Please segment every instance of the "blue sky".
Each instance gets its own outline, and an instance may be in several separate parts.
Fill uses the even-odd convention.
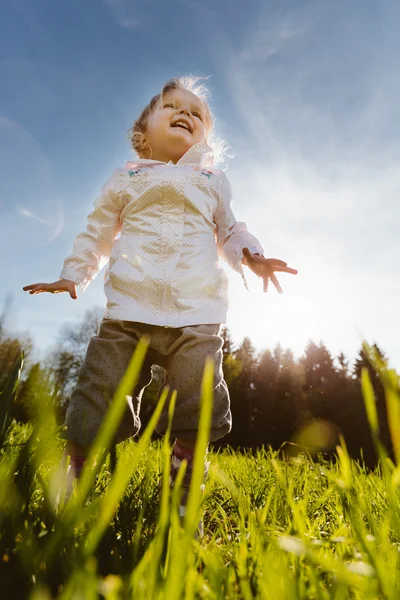
[[[257,279],[249,277],[251,293],[245,291],[237,274],[230,272],[230,308],[228,324],[237,343],[248,334],[258,349],[274,346],[279,341],[299,356],[310,338],[323,341],[335,355],[342,351],[353,360],[364,337],[381,345],[396,368],[400,368],[399,317],[400,280],[399,275],[400,241],[399,233],[400,139],[399,5],[396,1],[250,0],[244,4],[236,0],[150,0],[140,3],[135,0],[35,0],[3,0],[0,11],[0,232],[2,281],[0,303],[11,293],[14,301],[8,327],[15,332],[28,331],[43,352],[53,344],[63,322],[79,320],[88,308],[104,305],[101,274],[76,303],[64,295],[26,296],[20,289],[27,283],[56,280],[76,234],[83,229],[93,202],[112,169],[132,157],[126,132],[141,109],[169,78],[190,73],[208,75],[219,136],[229,141],[233,157],[226,163],[234,191],[234,212],[262,242],[268,255],[284,259],[299,271],[298,277],[282,276],[283,296],[272,290],[265,296]]]

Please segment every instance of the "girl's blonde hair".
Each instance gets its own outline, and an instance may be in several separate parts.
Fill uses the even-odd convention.
[[[226,142],[215,137],[214,130],[215,124],[215,120],[208,103],[210,94],[208,89],[204,82],[207,78],[198,76],[188,75],[183,77],[171,79],[164,85],[160,93],[154,96],[149,103],[144,109],[129,131],[131,146],[140,158],[151,158],[152,154],[152,150],[149,143],[146,138],[146,132],[149,115],[150,115],[164,95],[171,91],[178,89],[186,90],[197,96],[203,103],[205,111],[205,119],[206,143],[212,150],[215,164],[223,161],[225,157],[228,147]]]

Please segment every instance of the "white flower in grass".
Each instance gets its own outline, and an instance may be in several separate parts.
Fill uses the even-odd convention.
[[[373,576],[375,572],[373,567],[369,564],[364,562],[358,561],[360,562],[354,562],[348,563],[347,567],[350,572],[364,576],[369,577]]]
[[[319,539],[313,539],[311,542],[311,544],[317,546],[321,546],[323,545],[323,541]]]
[[[300,556],[306,554],[307,549],[303,541],[298,538],[287,536],[283,536],[277,539],[279,547],[287,552]]]

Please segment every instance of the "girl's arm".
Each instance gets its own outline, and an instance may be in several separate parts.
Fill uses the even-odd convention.
[[[214,221],[217,227],[217,244],[219,255],[228,262],[229,265],[243,276],[243,269],[242,265],[244,261],[243,249],[247,247],[252,254],[263,254],[264,250],[257,238],[247,231],[246,223],[241,222],[237,222],[232,210],[231,205],[232,192],[230,184],[224,173],[221,174],[221,187],[216,210],[214,216]]]
[[[64,266],[61,273],[59,281],[49,284],[32,284],[23,288],[32,294],[36,294],[45,291],[53,293],[57,293],[65,291],[69,292],[72,298],[77,298],[76,288],[77,284],[84,290],[97,275],[105,260],[109,258],[113,242],[121,228],[120,215],[130,198],[124,186],[124,173],[117,169],[104,186],[100,195],[95,202],[93,211],[89,214],[86,231],[78,235],[74,241],[72,253],[64,262]]]
[[[263,290],[267,292],[270,279],[278,291],[282,294],[282,289],[276,277],[275,272],[283,272],[291,274],[297,274],[297,270],[287,266],[287,263],[279,259],[271,258],[265,258],[263,249],[259,241],[253,235],[248,232],[245,223],[237,222],[234,216],[230,205],[231,201],[231,187],[224,173],[218,205],[215,215],[215,222],[217,226],[217,244],[220,255],[237,271],[241,274],[246,288],[247,286],[243,271],[243,263],[247,266],[257,275],[263,279]]]

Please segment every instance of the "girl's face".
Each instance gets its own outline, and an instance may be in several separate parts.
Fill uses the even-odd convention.
[[[152,159],[167,162],[171,161],[175,163],[195,144],[205,142],[207,131],[207,117],[203,101],[187,90],[177,89],[168,92],[161,97],[158,104],[149,116],[145,135],[152,149]]]

